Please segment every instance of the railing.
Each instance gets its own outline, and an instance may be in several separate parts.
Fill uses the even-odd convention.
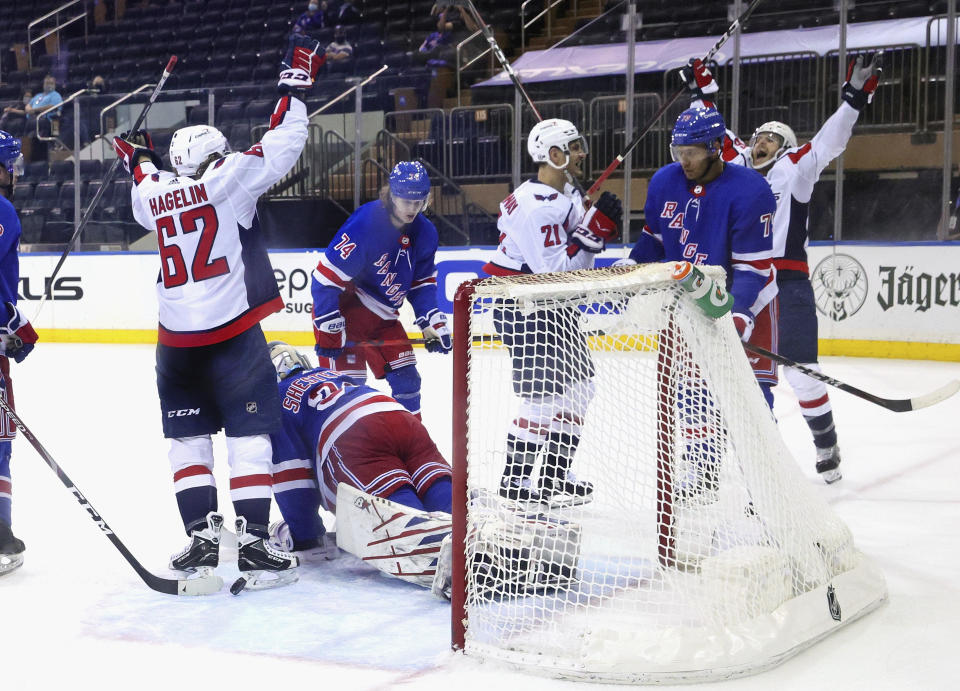
[[[451,109],[449,114],[448,167],[447,174],[455,179],[481,181],[505,181],[509,179],[511,169],[514,107],[508,103],[495,105],[458,107]]]
[[[883,67],[878,86],[870,106],[862,110],[857,121],[857,130],[900,129],[915,131],[920,126],[916,116],[916,105],[919,99],[919,82],[917,77],[923,53],[919,45],[913,44],[857,48],[846,52],[847,61],[852,60],[859,55],[874,55],[883,50]],[[840,85],[837,81],[839,51],[829,51],[820,61],[823,75],[822,106],[819,122],[821,123],[835,111],[839,102]]]
[[[84,30],[85,36],[88,30],[87,19],[88,13],[87,0],[70,0],[62,5],[29,23],[27,29],[27,42],[28,64],[31,70],[33,66],[32,57],[32,49],[33,45],[54,34],[58,34],[60,30],[80,20],[84,20]],[[41,24],[51,17],[55,18],[56,26],[47,30],[35,38],[32,35],[35,27]],[[83,5],[82,12],[66,19],[62,23],[59,15],[75,5]],[[59,52],[59,34],[57,38],[58,54]]]
[[[477,29],[465,39],[457,44],[455,51],[455,66],[457,101],[459,107],[461,100],[461,72],[489,54],[490,59],[490,69],[492,73],[494,66],[494,55],[481,30]],[[471,56],[465,55],[469,49],[475,53]]]
[[[554,8],[567,1],[565,0],[524,0],[520,7],[521,27],[521,52],[526,52],[526,40],[527,30],[540,19],[545,17],[546,29],[546,37],[552,38]],[[527,19],[528,11],[534,4],[541,5],[544,7],[532,17]],[[577,0],[571,0],[571,9],[574,16],[577,12]],[[530,12],[537,11],[531,9]]]

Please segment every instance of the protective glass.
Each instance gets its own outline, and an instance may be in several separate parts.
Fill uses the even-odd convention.
[[[7,162],[6,167],[8,171],[14,174],[19,177],[24,174],[24,160],[22,154],[15,159],[11,162]]]

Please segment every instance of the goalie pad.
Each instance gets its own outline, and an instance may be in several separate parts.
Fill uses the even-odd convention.
[[[516,502],[505,501],[495,494],[478,490],[471,499],[471,511],[477,518],[472,529],[474,534],[468,537],[469,588],[474,588],[478,597],[485,598],[530,594],[540,591],[574,586],[578,578],[581,530],[580,525],[535,511],[518,510]]]
[[[428,513],[379,497],[371,495],[344,483],[339,483],[337,490],[337,524],[336,535],[338,547],[358,557],[375,568],[389,575],[420,586],[432,589],[437,571],[442,541],[450,534],[452,527],[450,514],[439,512]]]

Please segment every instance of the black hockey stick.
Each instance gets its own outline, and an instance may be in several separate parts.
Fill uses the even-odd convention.
[[[142,566],[75,485],[14,411],[4,397],[0,396],[0,407],[19,429],[61,481],[70,491],[100,529],[109,539],[146,584],[149,588],[162,593],[176,595],[205,595],[212,594],[220,590],[223,584],[219,576],[201,576],[191,579],[178,580],[159,577],[152,573]]]
[[[633,150],[647,133],[654,127],[661,117],[680,97],[687,90],[685,86],[679,89],[666,101],[660,107],[640,131],[615,158],[601,174],[588,190],[586,195],[591,196],[598,190],[600,186],[614,171]],[[762,0],[753,0],[746,10],[736,19],[714,45],[702,60],[705,63],[709,62],[732,35],[750,16]]]
[[[90,219],[99,202],[115,175],[120,165],[120,157],[116,158],[101,182],[100,186],[81,218],[63,253],[60,257],[51,275],[46,281],[46,286],[34,317],[35,322],[52,288],[54,281],[67,257],[74,247],[80,235]],[[160,79],[134,124],[129,131],[133,132],[140,128],[146,116],[159,94],[177,62],[177,56],[172,54],[165,68]]]
[[[770,359],[782,365],[792,367],[813,378],[860,398],[895,412],[906,412],[931,406],[948,398],[960,391],[960,381],[952,380],[936,390],[927,394],[905,399],[888,399],[869,393],[804,366],[785,357],[767,350],[761,347],[745,342],[743,346],[745,350]]]

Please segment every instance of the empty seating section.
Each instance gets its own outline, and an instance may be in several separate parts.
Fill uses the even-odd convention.
[[[25,41],[27,22],[61,5],[63,0],[20,0],[0,3],[0,44],[2,51],[0,107],[19,102],[23,88],[39,89],[46,73],[55,74],[62,96],[83,88],[98,74],[106,80],[108,94],[84,97],[79,126],[81,146],[120,129],[129,116],[112,109],[101,123],[101,109],[132,89],[155,82],[171,53],[180,58],[161,100],[180,103],[180,121],[151,127],[157,149],[165,155],[172,133],[178,126],[213,123],[222,130],[234,150],[244,150],[264,131],[276,102],[275,81],[286,38],[306,4],[300,0],[127,0],[124,15],[63,35],[60,55],[46,55],[36,46],[32,69],[17,64],[9,47]],[[410,152],[459,183],[510,181],[514,146],[512,89],[473,90],[472,106],[426,110],[434,70],[417,50],[423,39],[437,29],[432,0],[355,0],[363,19],[345,28],[355,56],[347,63],[329,63],[306,100],[309,112],[327,105],[360,78],[388,64],[388,72],[363,89],[362,109],[385,112],[385,126]],[[752,125],[772,118],[790,122],[802,137],[811,135],[835,105],[826,93],[836,89],[836,57],[810,54],[743,62],[740,122]],[[572,99],[570,83],[531,87],[544,117],[564,117],[580,124],[589,138],[591,173],[600,171],[625,142],[622,96],[622,81],[579,80]],[[23,217],[24,243],[63,242],[70,236],[76,203],[74,162],[50,159],[28,163],[14,200]],[[921,112],[944,118],[934,90],[924,91],[920,50],[904,47],[889,52],[891,62],[884,73],[882,88],[896,96],[864,113],[860,129],[883,128]],[[729,27],[728,2],[679,3],[675,0],[635,0],[640,19],[637,40],[646,41],[719,34]],[[836,23],[836,0],[764,0],[744,27],[748,33]],[[129,213],[130,180],[117,179],[106,189],[84,241],[91,243],[127,242],[143,234]],[[870,189],[920,201],[934,187],[924,178],[858,178],[853,172],[849,189],[863,197],[843,212],[901,217]],[[623,42],[621,0],[578,3],[596,9],[568,19],[567,46]],[[848,14],[851,23],[944,13],[946,0],[859,0]],[[511,60],[519,56],[521,40],[520,0],[474,0],[485,19],[494,26]],[[633,155],[634,166],[650,171],[665,162],[665,131],[657,126]],[[79,164],[81,209],[88,205],[113,159],[81,160]],[[658,108],[664,74],[641,76],[635,117],[641,122]],[[63,109],[59,138],[68,147],[74,146],[73,106]],[[351,113],[355,106],[353,94],[326,110],[330,114]],[[332,25],[311,32],[323,47],[335,38]],[[535,120],[526,109],[519,127],[524,138]],[[567,2],[555,11],[559,21],[578,4]],[[532,175],[535,167],[521,155],[521,174]],[[722,85],[728,84],[727,65],[716,68]],[[830,192],[821,183],[817,190],[824,207]],[[133,113],[145,100],[148,89],[129,108]],[[720,95],[720,108],[729,107],[729,92]],[[468,225],[483,228],[481,215]],[[824,218],[822,227],[832,227],[832,219]],[[527,28],[527,41],[537,31]]]

